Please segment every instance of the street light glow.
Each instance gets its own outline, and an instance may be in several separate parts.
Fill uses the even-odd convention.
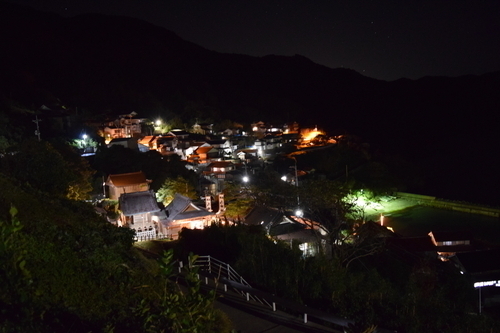
[[[249,181],[249,177],[248,176],[244,176],[243,178],[243,182],[247,183]]]

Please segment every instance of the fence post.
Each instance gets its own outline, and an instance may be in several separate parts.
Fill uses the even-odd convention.
[[[209,268],[208,266],[209,270],[210,275],[211,273],[211,256],[208,256],[208,264]]]
[[[307,323],[307,313],[304,313],[304,323]]]
[[[249,293],[248,291],[246,294],[246,298],[248,302],[250,297]]]
[[[276,310],[276,303],[274,302],[273,301],[272,306],[273,312],[277,311]]]
[[[183,267],[183,263],[181,260],[179,263],[179,272],[180,274]]]
[[[205,284],[208,285],[208,277],[205,277]]]
[[[224,291],[227,292],[227,284],[224,284]]]

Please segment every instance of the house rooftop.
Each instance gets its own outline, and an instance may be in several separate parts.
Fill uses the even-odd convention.
[[[191,199],[178,193],[176,193],[173,200],[165,207],[165,210],[167,217],[166,223],[172,222],[178,220],[185,220],[197,218],[203,218],[208,216],[215,215],[213,212],[210,212],[204,208],[199,207],[192,203]]]
[[[289,241],[294,240],[298,241],[302,243],[310,242],[314,242],[318,240],[318,236],[314,230],[308,229],[299,229],[301,230],[292,231],[290,232],[277,235],[276,238],[285,241]]]
[[[198,154],[205,154],[207,153],[212,149],[214,148],[211,146],[201,146],[197,149],[196,149],[195,153]]]
[[[131,140],[137,140],[134,138],[116,138],[112,139],[109,143],[110,144],[120,142],[125,142]]]
[[[143,138],[139,140],[139,143],[143,144],[147,144],[153,141],[156,137],[157,136],[147,136],[143,137]]]
[[[139,184],[147,183],[147,180],[145,174],[141,171],[137,172],[121,174],[110,175],[108,176],[108,180],[106,183],[108,186],[113,185],[118,187]]]
[[[277,209],[267,207],[263,206],[258,206],[253,208],[245,218],[245,223],[251,225],[258,225],[267,226],[274,223],[281,221],[284,214]]]
[[[218,162],[213,162],[209,164],[208,168],[217,167],[226,167],[232,165],[233,165],[233,163],[228,161],[216,161]]]
[[[472,237],[470,232],[466,231],[432,231],[428,234],[432,237],[438,242],[449,241],[455,241],[470,240]]]
[[[126,193],[122,194],[119,199],[120,209],[125,216],[140,214],[151,212],[159,212],[160,209],[154,195],[153,191],[146,191],[140,192]]]

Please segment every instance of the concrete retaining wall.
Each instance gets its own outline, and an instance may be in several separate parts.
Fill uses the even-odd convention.
[[[417,202],[418,204],[431,206],[434,207],[453,210],[467,213],[485,215],[493,217],[500,217],[500,209],[468,203],[461,202],[449,201],[430,196],[415,194],[403,192],[397,192],[396,196],[409,200]]]

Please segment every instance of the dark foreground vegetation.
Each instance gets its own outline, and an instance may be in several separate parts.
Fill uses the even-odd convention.
[[[0,266],[0,332],[215,332],[229,332],[232,326],[226,316],[212,307],[213,295],[204,295],[199,292],[199,284],[194,277],[194,271],[179,283],[173,279],[172,270],[173,259],[171,253],[162,254],[159,260],[146,258],[133,245],[133,232],[126,228],[117,228],[95,213],[91,205],[48,193],[34,181],[22,182],[5,174],[3,168],[0,174]]]
[[[306,305],[335,313],[356,321],[361,329],[374,325],[403,332],[486,332],[500,330],[500,323],[487,315],[477,315],[476,293],[471,286],[472,284],[451,265],[434,259],[409,255],[386,248],[368,257],[361,258],[347,267],[335,259],[322,256],[304,258],[301,252],[295,244],[276,242],[268,238],[260,228],[241,226],[215,226],[202,230],[183,230],[178,249],[181,258],[191,251],[213,256],[230,264],[254,286],[280,296],[302,302]]]

